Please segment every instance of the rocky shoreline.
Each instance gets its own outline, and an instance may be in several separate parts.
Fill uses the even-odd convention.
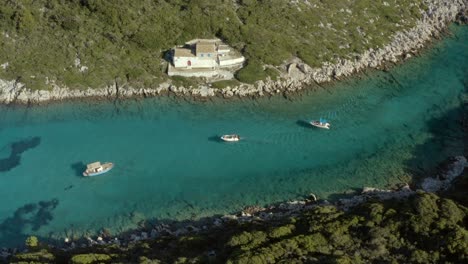
[[[110,98],[108,99],[135,97],[149,97],[167,94],[195,97],[204,97],[219,96],[224,98],[272,95],[287,92],[296,92],[304,89],[312,84],[326,83],[344,78],[369,68],[379,68],[388,63],[395,63],[413,56],[435,37],[439,36],[451,22],[458,21],[466,24],[468,6],[464,0],[445,1],[441,0],[424,0],[428,8],[420,20],[412,29],[396,33],[391,42],[382,48],[369,50],[352,60],[341,59],[338,63],[325,63],[319,68],[312,68],[298,59],[294,59],[280,67],[282,71],[280,80],[274,81],[270,79],[259,81],[254,84],[241,84],[237,86],[220,89],[213,88],[206,84],[195,88],[178,87],[167,82],[160,84],[158,88],[154,89],[143,88],[139,89],[133,88],[125,84],[117,84],[99,89],[76,90],[54,85],[51,90],[31,90],[23,84],[14,80],[10,81],[0,80],[0,103],[7,104],[38,104],[53,101],[60,101],[69,99],[88,98]]]
[[[147,222],[144,227],[114,236],[104,229],[98,236],[75,239],[64,237],[62,241],[55,241],[49,245],[65,251],[97,245],[107,245],[126,246],[138,241],[168,236],[180,236],[190,234],[195,234],[217,230],[221,230],[231,224],[235,224],[259,222],[270,222],[274,223],[286,218],[297,216],[304,211],[310,210],[318,206],[330,205],[345,211],[364,203],[368,201],[376,200],[405,199],[421,191],[435,193],[447,190],[455,179],[463,174],[464,170],[468,167],[468,160],[463,156],[457,156],[448,159],[439,165],[438,168],[431,177],[424,178],[421,183],[413,187],[406,184],[394,189],[380,189],[368,187],[364,187],[360,193],[350,197],[337,200],[332,203],[326,200],[319,200],[314,194],[310,194],[308,198],[300,200],[294,200],[264,207],[256,206],[250,206],[235,214],[231,214],[209,217],[194,221],[190,220],[180,222],[151,224]],[[21,249],[13,248],[2,248],[0,251],[0,258],[6,259],[12,255],[18,253]]]
[[[375,200],[405,199],[415,194],[420,191],[436,193],[447,190],[455,179],[463,174],[466,167],[468,167],[468,160],[463,156],[457,156],[448,159],[439,165],[433,176],[425,178],[417,185],[411,188],[407,183],[395,189],[380,189],[369,187],[364,187],[360,193],[347,198],[343,198],[333,202],[318,199],[314,194],[310,194],[306,199],[289,201],[265,207],[255,206],[246,207],[241,211],[235,214],[231,214],[209,217],[194,221],[190,220],[180,222],[168,223],[161,223],[153,225],[148,223],[141,229],[125,233],[119,236],[112,236],[104,231],[98,236],[94,238],[87,237],[75,242],[68,238],[64,238],[64,242],[61,246],[62,249],[67,250],[77,247],[84,247],[93,245],[114,244],[125,246],[133,242],[164,236],[178,236],[209,231],[215,229],[220,229],[233,223],[246,223],[262,221],[269,221],[273,222],[290,217],[298,216],[301,212],[313,209],[318,206],[331,205],[345,211],[368,201]]]

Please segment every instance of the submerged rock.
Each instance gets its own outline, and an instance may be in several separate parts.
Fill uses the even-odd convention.
[[[463,172],[465,167],[467,167],[468,165],[467,159],[463,156],[455,156],[457,157],[450,158],[444,163],[441,166],[441,173],[438,175],[439,179],[444,180],[452,180],[457,177],[461,175]]]
[[[446,190],[450,185],[453,180],[463,174],[464,169],[468,166],[468,160],[463,156],[457,156],[449,159],[441,165],[440,171],[436,178],[432,177],[425,178],[422,183],[421,186],[422,189],[427,192],[436,192]]]

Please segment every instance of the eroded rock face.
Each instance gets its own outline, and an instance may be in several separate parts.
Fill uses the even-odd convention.
[[[301,65],[299,69],[299,67],[296,63],[291,63],[288,67],[288,75],[293,79],[299,80],[304,79],[308,76],[304,73],[304,72],[300,70],[300,68],[305,68],[305,64],[299,64]]]
[[[76,90],[55,86],[50,90],[37,91],[29,89],[22,84],[15,81],[8,81],[0,80],[0,103],[37,103],[62,100],[72,98],[97,97],[112,97],[155,96],[171,90],[174,94],[206,97],[220,95],[227,98],[234,96],[256,96],[271,95],[283,92],[292,92],[300,90],[314,82],[318,83],[329,82],[333,80],[345,77],[369,67],[376,68],[387,62],[396,62],[401,59],[409,58],[417,50],[434,37],[438,36],[443,29],[452,21],[467,22],[467,0],[424,0],[425,4],[428,8],[418,23],[411,29],[396,33],[389,44],[379,49],[370,49],[351,61],[343,59],[336,63],[324,63],[320,68],[313,68],[296,58],[292,64],[282,67],[284,72],[282,80],[274,81],[270,79],[264,81],[260,81],[254,85],[244,84],[219,90],[208,88],[204,85],[196,88],[177,87],[168,83],[164,83],[153,89],[137,89],[123,85],[119,87],[115,85],[98,89]]]

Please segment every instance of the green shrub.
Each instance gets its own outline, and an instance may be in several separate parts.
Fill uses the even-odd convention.
[[[140,257],[139,258],[139,264],[161,264],[161,261],[160,261],[156,259],[150,259],[146,257],[142,256]]]
[[[74,255],[71,259],[71,263],[74,264],[87,264],[98,263],[107,262],[111,260],[111,258],[109,255],[103,254],[77,254],[79,255]]]
[[[285,236],[290,235],[294,229],[295,228],[294,225],[286,225],[288,226],[284,226],[278,227],[274,229],[269,232],[268,236],[272,238],[279,238]]]
[[[267,241],[267,237],[265,233],[260,231],[248,232],[243,231],[241,234],[233,236],[227,243],[228,246],[233,247],[240,247],[243,249],[247,249],[255,247],[261,244],[266,241]]]
[[[14,261],[22,262],[21,261],[27,262],[38,261],[49,262],[49,263],[54,261],[55,260],[55,256],[47,251],[47,250],[44,249],[37,252],[20,253],[14,256]]]
[[[30,236],[26,239],[25,244],[28,248],[33,248],[38,246],[39,242],[37,237],[33,236]]]

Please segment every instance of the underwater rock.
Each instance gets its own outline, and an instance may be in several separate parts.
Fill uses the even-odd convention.
[[[425,178],[421,184],[422,191],[431,192],[436,192],[440,191],[445,190],[450,186],[452,181],[456,178],[463,174],[464,169],[468,166],[467,159],[463,156],[455,156],[457,157],[450,158],[441,165],[440,171],[436,178],[432,177]]]
[[[465,167],[467,167],[468,165],[467,159],[463,156],[455,156],[457,157],[450,158],[440,166],[441,173],[438,176],[439,179],[444,180],[452,180],[457,177],[461,175],[463,172]]]

